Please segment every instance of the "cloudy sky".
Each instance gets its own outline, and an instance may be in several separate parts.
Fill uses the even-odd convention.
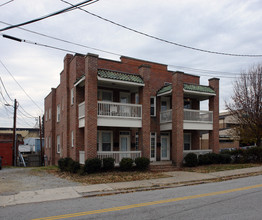
[[[118,60],[121,55],[167,64],[170,70],[177,70],[201,76],[201,84],[208,85],[208,78],[216,77],[220,78],[220,111],[225,109],[224,105],[225,101],[229,101],[232,94],[232,86],[239,73],[262,61],[262,56],[258,57],[227,56],[201,52],[177,46],[141,35],[113,24],[80,10],[76,9],[35,23],[23,26],[22,29],[14,28],[0,33],[47,46],[43,46],[10,40],[0,36],[0,76],[5,87],[0,83],[0,127],[12,127],[13,108],[4,104],[13,105],[13,98],[19,102],[17,127],[34,127],[36,118],[43,113],[43,105],[45,96],[50,92],[52,87],[56,87],[59,83],[59,74],[63,67],[63,58],[67,52],[50,48],[50,46],[84,54],[91,53],[97,54],[101,57]],[[262,1],[258,0],[167,0],[163,1],[151,0],[134,0],[130,1],[116,0],[100,0],[83,8],[88,11],[107,19],[136,30],[171,42],[205,50],[244,55],[262,55]],[[70,6],[60,0],[0,0],[0,29],[9,26],[8,24],[19,24],[60,10]],[[71,44],[53,39],[57,38],[71,42]],[[67,0],[75,4],[83,1]],[[44,35],[36,34],[28,31],[36,32]],[[203,105],[203,109],[207,108]]]

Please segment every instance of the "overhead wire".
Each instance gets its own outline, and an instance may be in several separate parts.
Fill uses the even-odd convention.
[[[43,112],[41,108],[42,107],[39,107],[39,106],[31,97],[24,89],[20,84],[15,78],[12,74],[4,64],[1,60],[0,58],[0,62],[5,69],[17,84],[26,95],[32,102],[36,106],[40,109],[41,112]]]
[[[2,4],[0,4],[0,8],[1,7],[10,3],[15,0],[10,0]]]
[[[38,46],[41,46],[49,48],[54,49],[71,53],[80,54],[79,52],[66,49],[52,46],[45,44],[43,44],[22,39],[8,35],[2,34],[0,34],[1,35],[5,38],[12,40],[14,40],[18,42],[22,42]],[[215,71],[196,69],[188,67],[183,67],[186,69],[190,69],[188,70],[194,71],[201,72],[201,71],[205,73],[209,73],[209,71],[214,73],[215,74],[221,73],[220,74],[224,73],[229,74],[229,73],[229,72],[217,71]],[[234,75],[234,77],[219,75],[221,76],[216,75],[216,77],[225,78],[234,78],[236,77],[235,73],[231,73],[230,74]],[[176,67],[180,67],[170,64],[164,64],[164,65]],[[205,75],[201,75],[204,76],[215,76],[211,74],[207,74]],[[127,64],[130,65],[134,65],[132,64]],[[182,68],[181,65],[180,68]],[[122,56],[124,55],[119,55]]]
[[[22,26],[34,23],[48,18],[51,17],[64,13],[68,12],[77,8],[89,2],[91,2],[94,0],[86,0],[86,1],[76,4],[66,8],[60,10],[47,15],[42,16],[38,18],[34,19],[21,23],[14,25],[13,25],[0,29],[0,32],[8,30]],[[99,0],[95,0],[97,1]]]
[[[12,99],[7,91],[5,86],[2,80],[1,75],[0,77],[0,81],[5,91],[5,92],[10,100],[13,101],[13,99]]]
[[[219,55],[231,56],[244,57],[262,57],[262,54],[239,54],[233,53],[221,52],[203,49],[190,46],[174,42],[158,37],[152,35],[129,27],[113,21],[96,14],[93,13],[77,6],[75,6],[69,2],[68,2],[64,0],[59,0],[74,7],[91,15],[107,22],[133,32],[150,38],[153,39],[163,42],[180,47],[206,53],[214,54]]]

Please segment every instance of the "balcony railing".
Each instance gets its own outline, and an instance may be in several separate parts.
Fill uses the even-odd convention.
[[[211,123],[213,122],[213,112],[211,111],[194,110],[188,109],[184,109],[184,121],[200,122],[204,122]],[[172,122],[172,109],[171,109],[164,111],[160,112],[160,123],[167,123]]]
[[[142,105],[136,104],[130,104],[122,103],[110,102],[98,101],[98,116],[118,117],[125,118],[137,118],[141,119],[142,117]]]
[[[119,164],[122,158],[127,158],[125,157],[132,158],[134,160],[139,157],[141,157],[141,151],[98,151],[97,153],[97,157],[102,160],[104,158],[106,158],[111,157],[115,159],[115,164]]]

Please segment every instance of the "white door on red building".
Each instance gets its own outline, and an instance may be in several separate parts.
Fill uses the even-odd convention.
[[[121,151],[120,158],[120,162],[122,158],[129,157],[131,156],[130,153],[122,153],[126,151],[128,151],[126,152],[130,151],[130,132],[120,132],[119,141],[119,150]]]
[[[168,133],[165,133],[161,134],[161,160],[170,160],[170,138]]]

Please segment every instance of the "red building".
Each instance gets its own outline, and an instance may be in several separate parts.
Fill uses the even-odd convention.
[[[178,166],[182,165],[183,157],[187,152],[200,152],[200,131],[209,131],[209,149],[215,152],[219,151],[219,79],[215,78],[209,79],[209,86],[200,85],[198,76],[188,74],[181,72],[168,71],[167,65],[121,56],[120,61],[103,59],[94,54],[80,55],[74,55],[67,54],[64,59],[64,68],[60,75],[60,83],[57,88],[53,88],[45,100],[45,154],[47,155],[49,164],[57,164],[58,159],[62,157],[70,157],[83,163],[85,159],[97,157],[101,158],[110,156],[115,158],[117,164],[124,157],[130,157],[135,158],[139,156],[147,157],[152,161],[171,161]],[[209,111],[200,110],[200,102],[204,100],[209,100]]]

